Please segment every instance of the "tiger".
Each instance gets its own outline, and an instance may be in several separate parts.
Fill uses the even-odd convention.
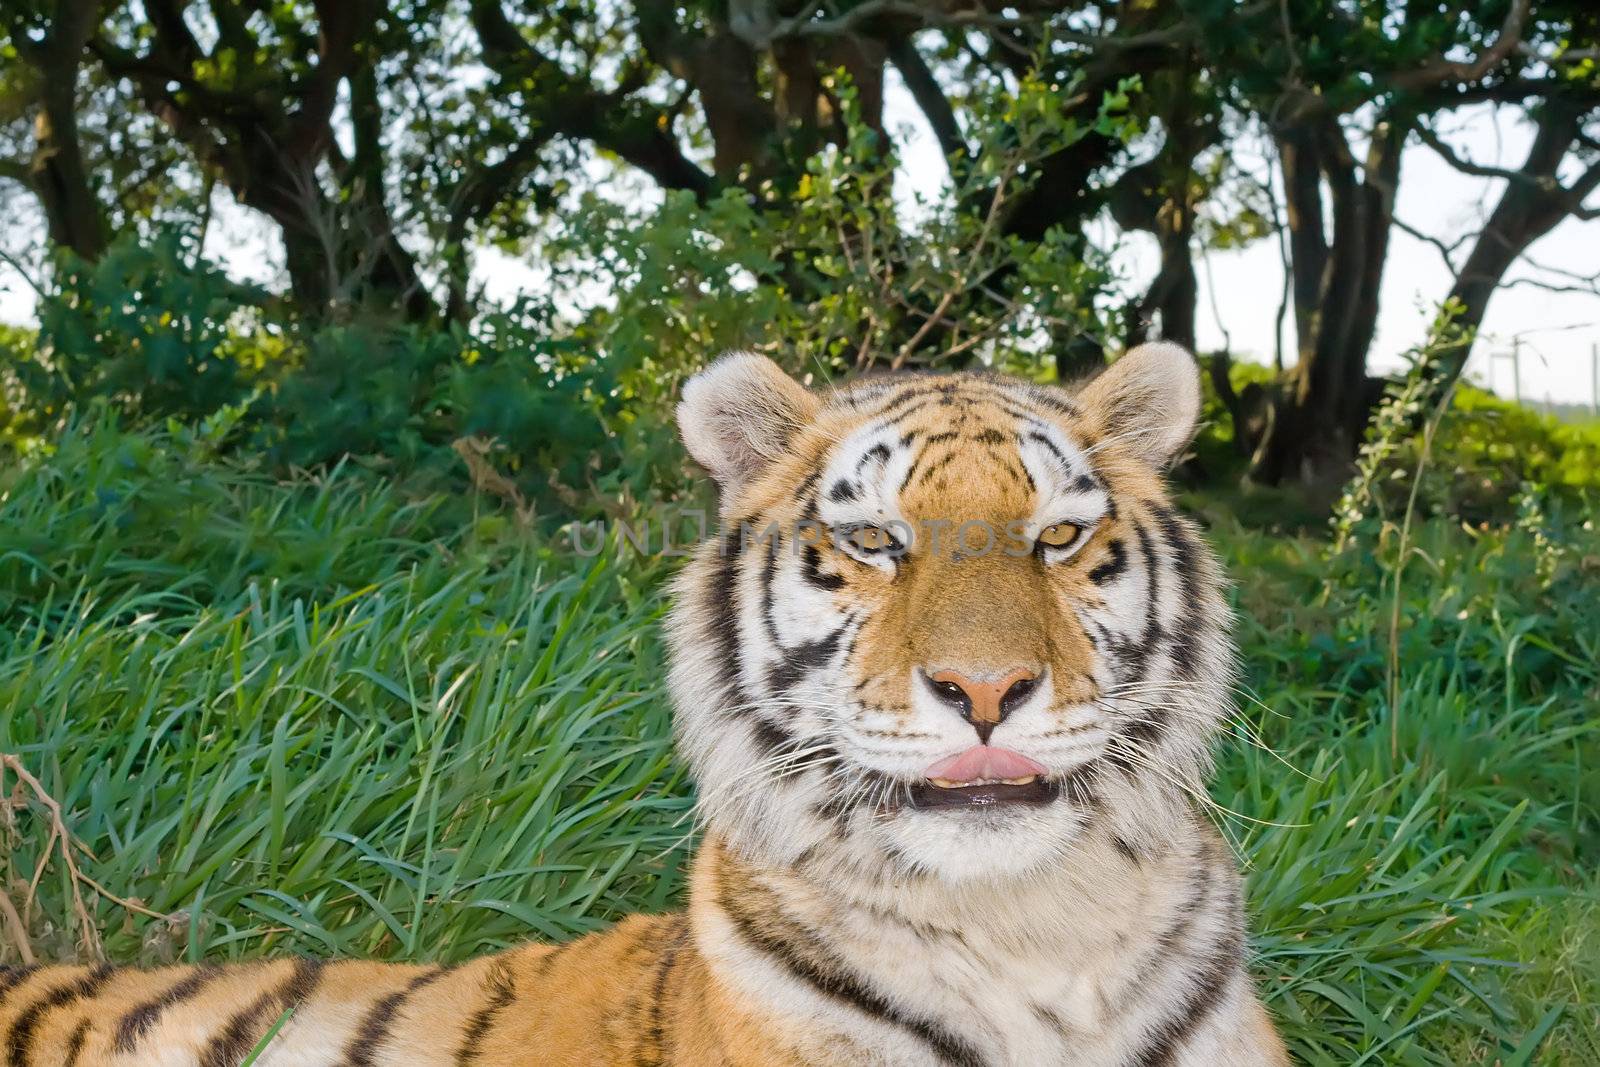
[[[1251,976],[1240,865],[1203,808],[1214,739],[1230,711],[1237,667],[1222,570],[1196,526],[1174,507],[1164,475],[1192,439],[1202,407],[1197,366],[1183,347],[1155,342],[1131,349],[1085,384],[1041,384],[984,370],[872,376],[814,391],[759,354],[727,354],[685,383],[676,416],[687,451],[717,484],[719,527],[675,576],[665,626],[676,746],[696,784],[700,831],[683,911],[628,917],[610,929],[560,944],[531,943],[453,966],[289,957],[147,970],[101,965],[12,968],[0,976],[0,1054],[15,1067],[235,1067],[253,1054],[258,1067],[585,1065],[885,1065],[1141,1067],[1275,1067],[1290,1061]]]

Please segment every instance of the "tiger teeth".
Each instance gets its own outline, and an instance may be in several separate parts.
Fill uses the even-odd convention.
[[[1034,783],[1037,779],[1036,775],[1001,779],[982,779],[967,781],[959,781],[946,778],[929,778],[930,783],[937,787],[947,789],[1002,784],[1014,786],[1020,786]]]

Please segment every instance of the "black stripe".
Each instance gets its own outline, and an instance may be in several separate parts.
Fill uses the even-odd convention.
[[[387,1038],[389,1030],[404,1001],[417,991],[446,974],[447,968],[437,967],[411,979],[403,988],[389,994],[378,1000],[362,1021],[346,1047],[343,1062],[346,1067],[373,1067],[376,1052]]]
[[[797,740],[793,734],[784,727],[768,719],[758,716],[750,716],[746,720],[752,732],[753,739],[761,750],[763,758],[774,756],[780,751],[786,749],[793,751],[797,748]]]
[[[34,1034],[43,1018],[52,1010],[79,1000],[94,997],[116,969],[110,964],[101,964],[77,980],[51,990],[20,1013],[12,1023],[5,1042],[11,1067],[26,1067],[30,1057],[30,1048]]]
[[[935,405],[936,401],[924,397],[900,410],[891,416],[877,416],[884,419],[883,424],[884,429],[897,429],[914,418],[926,409]]]
[[[1064,395],[1057,395],[1053,392],[1043,387],[1037,387],[1026,390],[1027,401],[1048,408],[1061,415],[1076,417],[1082,415],[1082,410],[1080,406]]]
[[[192,998],[208,983],[220,973],[220,968],[206,966],[195,970],[160,995],[133,1008],[122,1017],[117,1026],[114,1047],[117,1053],[124,1055],[130,1054],[167,1009]]]
[[[503,960],[496,960],[490,967],[485,980],[485,990],[489,996],[488,1002],[471,1016],[463,1032],[463,1039],[455,1059],[457,1067],[467,1067],[481,1054],[483,1042],[490,1030],[496,1017],[508,1007],[515,995],[515,980],[510,968]]]
[[[896,492],[904,493],[928,454],[928,447],[923,447],[916,455],[907,469]]]
[[[1175,967],[1192,966],[1192,960],[1185,951],[1187,941],[1193,933],[1195,923],[1208,904],[1213,873],[1202,856],[1197,858],[1189,877],[1185,897],[1176,907],[1170,919],[1158,935],[1151,951],[1140,960],[1134,970],[1134,977],[1127,987],[1137,995],[1153,986],[1163,972],[1171,973]]]
[[[24,982],[40,968],[37,964],[14,967],[8,967],[0,971],[0,1006],[4,1003],[7,996]]]
[[[1062,468],[1064,473],[1072,474],[1072,465],[1068,459],[1053,442],[1045,435],[1036,431],[1029,431],[1025,436],[1027,440],[1031,440],[1045,447],[1055,458]]]
[[[925,1020],[903,1015],[884,997],[871,989],[803,929],[796,931],[805,942],[805,951],[801,951],[794,942],[770,932],[732,900],[725,881],[720,887],[718,902],[745,939],[823,995],[847,1005],[883,1023],[909,1031],[931,1047],[944,1062],[962,1067],[982,1067],[984,1060],[976,1047]],[[764,918],[770,924],[774,917],[769,915]]]
[[[1108,558],[1089,571],[1088,578],[1096,584],[1104,584],[1122,574],[1126,569],[1127,557],[1124,545],[1121,539],[1112,539],[1107,544]]]
[[[846,479],[841,478],[832,485],[827,494],[829,500],[838,503],[848,503],[858,498],[860,490],[858,485]]]
[[[818,588],[834,592],[846,584],[843,576],[839,574],[823,574],[820,569],[822,557],[820,550],[814,546],[805,546],[802,550],[802,575],[805,581]]]
[[[820,481],[823,471],[813,469],[796,489],[793,495],[796,500],[805,498]]]
[[[287,1010],[301,1006],[315,988],[324,966],[323,961],[301,958],[296,961],[291,975],[279,987],[262,993],[227,1022],[202,1053],[199,1067],[235,1067],[250,1051]]]
[[[773,616],[774,596],[773,588],[781,549],[781,538],[775,537],[770,540],[760,575],[760,611],[764,627],[770,640],[776,645],[782,645]]]
[[[1149,658],[1154,651],[1161,632],[1160,619],[1160,582],[1159,565],[1153,541],[1145,524],[1139,518],[1132,518],[1132,522],[1144,565],[1147,584],[1147,597],[1144,633],[1138,647],[1132,680],[1143,679]]]
[[[1006,396],[994,398],[994,402],[1006,414],[1014,420],[1033,426],[1049,426],[1054,424],[1054,419],[1036,410],[1032,410],[1020,403],[1014,397]]]
[[[1147,600],[1143,633],[1136,637],[1107,633],[1106,654],[1118,682],[1124,684],[1143,680],[1162,633],[1159,617],[1160,579],[1154,545],[1147,528],[1139,518],[1129,519],[1133,527],[1144,566]],[[1119,735],[1138,746],[1152,744],[1166,728],[1169,714],[1165,709],[1140,705],[1136,709],[1134,717],[1119,728]],[[1133,754],[1116,748],[1108,757],[1128,775],[1136,771]]]
[[[953,462],[960,453],[952,450],[928,467],[923,473],[918,483],[920,485],[928,483],[933,477]]]
[[[909,403],[913,401],[933,395],[931,390],[923,387],[921,382],[906,388],[896,396],[887,402],[873,414],[873,418],[881,418],[888,415]]]
[[[1197,1028],[1215,1011],[1229,987],[1241,974],[1243,939],[1238,929],[1230,929],[1208,955],[1199,971],[1180,997],[1177,1010],[1151,1030],[1135,1053],[1126,1062],[1129,1067],[1172,1067]]]
[[[768,686],[771,693],[776,696],[794,687],[808,672],[826,665],[837,651],[844,633],[851,626],[848,621],[820,640],[805,642],[792,648],[780,649],[782,657],[770,670],[768,676]]]
[[[1173,554],[1173,567],[1182,601],[1170,635],[1170,653],[1174,674],[1182,680],[1193,680],[1198,676],[1201,651],[1200,631],[1203,616],[1195,580],[1199,567],[1201,550],[1195,538],[1177,513],[1171,508],[1161,504],[1150,504],[1161,531]]]
[[[1026,484],[1030,492],[1036,491],[1036,484],[1024,467],[1013,461],[1011,457],[990,449],[988,454],[990,461],[1003,470],[1013,481]]]
[[[879,442],[867,450],[858,461],[856,471],[859,475],[861,470],[871,462],[886,463],[891,455],[891,451],[885,443]]]
[[[738,575],[733,556],[724,554],[723,565],[713,580],[714,637],[717,641],[723,670],[722,682],[724,707],[734,709],[732,714],[749,725],[754,741],[766,757],[795,743],[788,728],[763,717],[752,706],[742,679],[742,653],[740,646]],[[780,644],[772,614],[772,588],[781,538],[776,535],[768,540],[768,552],[760,579],[760,613],[771,643]]]
[[[742,714],[745,703],[742,682],[739,615],[739,561],[742,555],[742,539],[738,534],[729,533],[724,536],[721,553],[710,583],[708,608],[711,615],[712,636],[718,655],[725,706],[739,709]],[[742,528],[749,520],[737,524]]]
[[[67,1045],[63,1067],[76,1067],[88,1034],[93,1019],[89,1016],[85,1016],[79,1022],[72,1032]]]
[[[686,916],[680,915],[673,922],[679,929],[671,943],[663,950],[656,972],[651,995],[650,1022],[646,1054],[653,1057],[645,1063],[656,1065],[664,1064],[667,1060],[664,1015],[667,990],[679,953],[689,940],[689,930]]]

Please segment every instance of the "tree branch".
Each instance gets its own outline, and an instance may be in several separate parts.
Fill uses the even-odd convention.
[[[155,43],[164,53],[169,65],[186,71],[196,60],[203,57],[204,53],[183,19],[182,8],[171,0],[148,0],[144,6],[155,34]]]
[[[967,157],[970,152],[950,101],[919,53],[911,36],[907,34],[896,37],[888,44],[888,57],[901,75],[908,89],[929,123],[947,161],[954,157]]]
[[[1600,278],[1593,278],[1585,282],[1570,284],[1559,284],[1528,277],[1519,277],[1503,283],[1501,288],[1506,289],[1521,287],[1538,289],[1545,292],[1567,294],[1600,295]]]
[[[804,3],[798,13],[788,16],[779,16],[770,0],[730,0],[728,18],[729,30],[753,48],[764,51],[779,41],[792,38],[847,35],[860,32],[870,23],[894,19],[913,20],[916,25],[929,26],[1005,28],[1035,24],[1037,18],[1022,15],[1012,16],[992,13],[977,5],[963,6],[960,0],[946,0],[941,9],[925,0],[866,0],[845,12],[830,18],[821,17],[821,4]]]
[[[1481,78],[1511,54],[1521,42],[1523,30],[1530,11],[1531,0],[1513,0],[1495,42],[1473,62],[1456,62],[1440,58],[1414,71],[1394,75],[1389,81],[1398,88],[1411,89],[1449,82],[1474,82]]]
[[[1464,234],[1455,242],[1448,244],[1443,240],[1412,226],[1396,215],[1391,220],[1397,229],[1417,240],[1431,246],[1437,251],[1453,280],[1459,271],[1453,260],[1453,255],[1465,241],[1477,235],[1475,234]]]
[[[690,190],[700,197],[708,196],[715,181],[682,153],[663,111],[618,93],[601,93],[588,80],[571,75],[527,39],[507,17],[498,0],[472,0],[471,21],[483,49],[484,62],[508,84],[524,86],[531,137],[549,139],[549,130],[562,136],[587,141],[648,173],[663,188]]]
[[[330,119],[337,100],[339,83],[350,74],[355,64],[355,50],[360,41],[370,37],[376,21],[375,5],[369,0],[312,0],[318,23],[317,61],[308,86],[294,93],[300,104],[294,114],[289,130],[290,144],[284,147],[297,158],[314,159],[332,141]]]
[[[1576,64],[1594,60],[1600,60],[1600,48],[1570,48],[1548,55],[1540,53],[1532,44],[1522,42],[1517,45],[1517,52],[1540,63],[1548,65]]]
[[[1590,207],[1584,205],[1583,201],[1600,186],[1600,162],[1590,167],[1569,186],[1564,189],[1564,198],[1570,206],[1570,214],[1586,222],[1600,217],[1600,203]]]
[[[1514,169],[1480,164],[1465,158],[1433,131],[1420,124],[1415,128],[1419,139],[1455,169],[1465,174],[1479,177],[1529,183],[1551,191],[1559,187],[1552,176],[1547,176],[1532,174],[1523,169]]]

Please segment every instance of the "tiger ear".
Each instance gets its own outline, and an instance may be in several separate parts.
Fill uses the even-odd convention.
[[[771,462],[782,455],[792,437],[813,419],[819,407],[818,399],[766,357],[736,351],[722,357],[686,382],[676,414],[680,433],[691,456],[709,471],[724,493],[733,492],[753,479]]]
[[[1198,365],[1187,349],[1170,342],[1145,343],[1128,351],[1082,389],[1077,398],[1100,421],[1102,429],[1125,449],[1160,469],[1172,464],[1193,437],[1200,414],[1202,398]]]

